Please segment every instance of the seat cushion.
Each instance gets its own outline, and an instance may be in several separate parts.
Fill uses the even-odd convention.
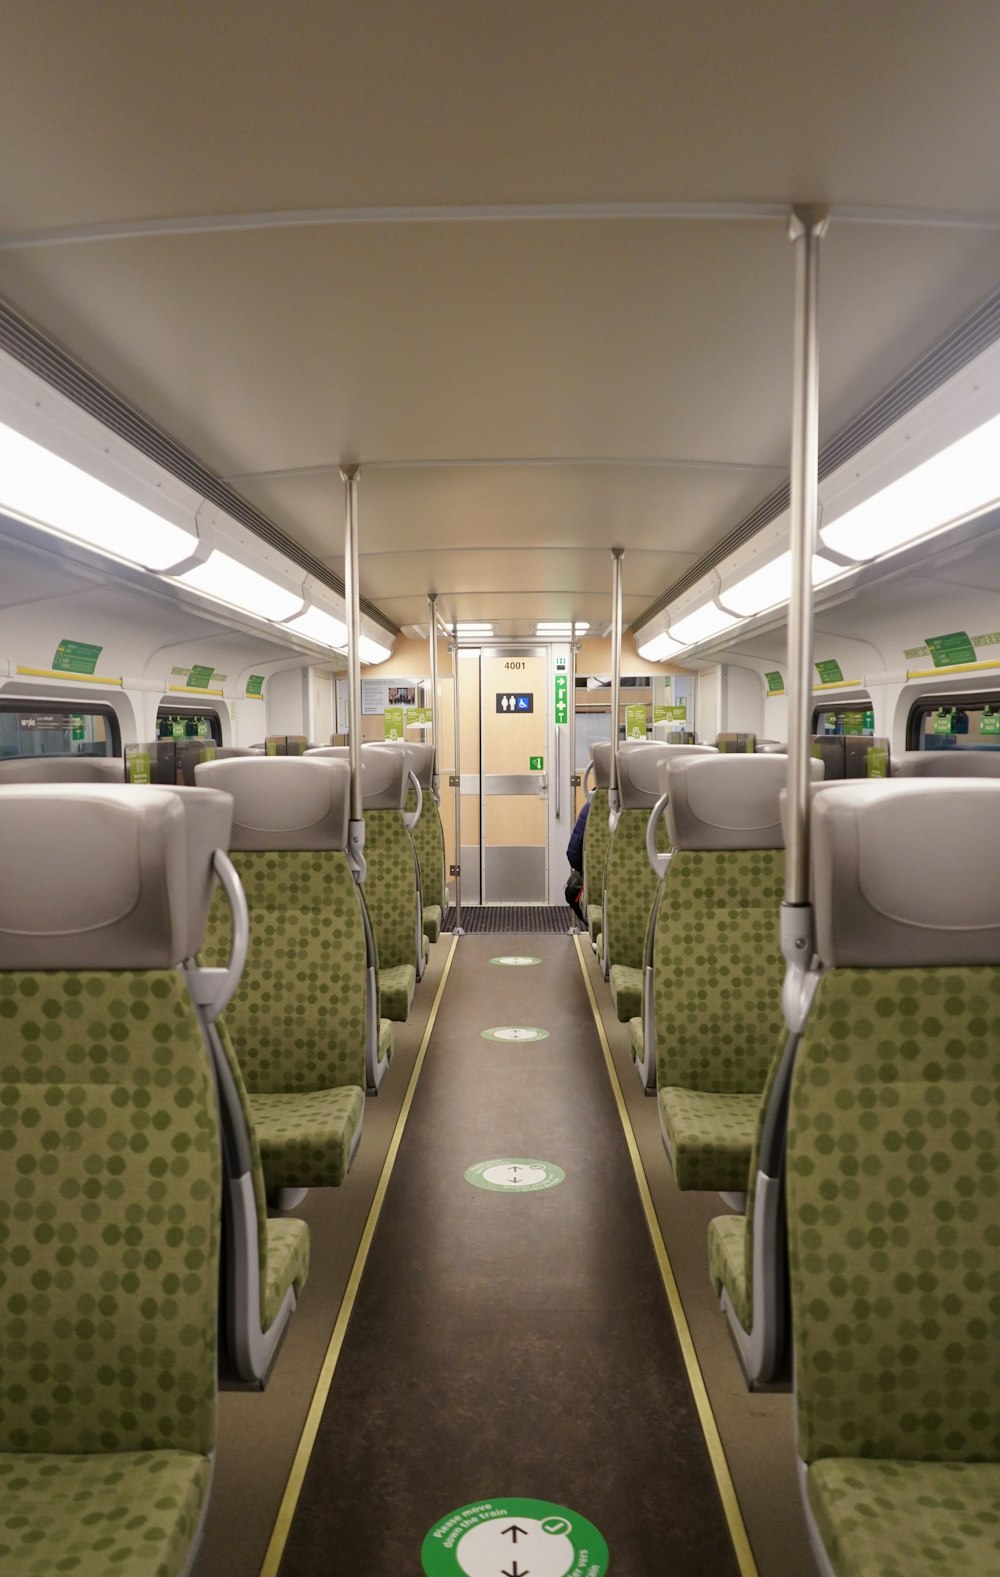
[[[379,1023],[378,1046],[378,1062],[387,1062],[391,1059],[394,1049],[394,1033],[392,1022],[386,1018],[380,1018]]]
[[[635,1016],[629,1019],[629,1044],[633,1061],[641,1063],[644,1056],[644,1025],[641,1016]]]
[[[389,968],[379,969],[378,982],[382,1012],[389,1019],[395,1022],[405,1022],[412,1002],[415,989],[416,977],[415,967],[411,964],[404,964]]]
[[[750,1295],[750,1281],[747,1265],[747,1243],[746,1216],[741,1214],[713,1218],[709,1225],[708,1242],[710,1279],[717,1295],[721,1296],[724,1289],[740,1324],[747,1333],[751,1330],[752,1313]]]
[[[617,964],[611,964],[609,979],[611,991],[617,1017],[620,1023],[641,1015],[643,979],[643,969]]]
[[[725,1094],[669,1087],[659,1091],[660,1118],[666,1143],[671,1154],[676,1181],[681,1189],[708,1189],[723,1192],[746,1192],[748,1185],[750,1160],[761,1097],[760,1092]]]
[[[309,1228],[305,1222],[297,1219],[267,1219],[266,1226],[267,1253],[265,1282],[262,1291],[262,1329],[268,1330],[277,1314],[289,1286],[294,1286],[296,1298],[300,1295],[308,1276],[310,1245]]]
[[[176,1577],[187,1568],[189,1549],[198,1530],[213,1468],[209,1457],[180,1451],[160,1451],[77,1454],[0,1453],[0,1571],[7,1577],[55,1577],[56,1572],[75,1577],[103,1577],[112,1570],[133,1577]]]
[[[913,1460],[897,1460],[825,1458],[810,1465],[806,1479],[807,1496],[819,1533],[838,1577],[988,1577],[1000,1571],[1000,1463],[929,1462]]]
[[[362,1116],[365,1092],[358,1086],[343,1086],[297,1095],[250,1095],[249,1100],[260,1148],[265,1182],[268,1189],[339,1185],[348,1172],[354,1135]]]
[[[601,934],[603,925],[603,910],[602,905],[592,903],[587,905],[587,921],[589,933],[592,941],[597,941]]]
[[[442,921],[442,907],[438,904],[425,904],[422,909],[423,927],[424,933],[429,942],[434,943],[439,939]]]

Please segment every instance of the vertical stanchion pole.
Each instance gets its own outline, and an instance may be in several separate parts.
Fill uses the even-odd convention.
[[[350,706],[350,730],[349,739],[351,776],[348,850],[356,881],[363,884],[367,873],[364,855],[365,831],[363,812],[361,748],[360,605],[358,550],[358,490],[359,465],[341,467],[341,476],[345,486],[345,581],[348,633],[348,671]]]
[[[461,871],[462,852],[461,837],[461,748],[459,670],[459,652],[457,626],[453,621],[451,646],[453,663],[454,749],[455,827],[455,863],[452,868],[455,881],[455,918],[453,931],[462,936]]]
[[[796,289],[790,499],[791,533],[791,592],[788,631],[789,702],[788,735],[788,793],[785,892],[781,917],[782,950],[787,964],[784,999],[786,1022],[793,1034],[801,1028],[805,1004],[802,988],[812,955],[813,929],[809,889],[810,849],[810,748],[812,689],[813,627],[812,567],[817,531],[818,447],[818,279],[820,242],[829,222],[827,209],[797,205],[792,211],[789,233],[796,249]]]
[[[613,548],[612,611],[612,683],[611,706],[611,741],[609,783],[609,818],[613,820],[617,815],[619,804],[617,769],[617,752],[620,699],[622,622],[622,591],[621,568],[624,552],[623,548]]]
[[[440,789],[438,747],[438,730],[439,708],[437,648],[438,637],[437,616],[437,598],[435,593],[428,596],[429,620],[431,701],[431,738],[434,752],[433,759],[432,791],[436,801],[440,804]]]

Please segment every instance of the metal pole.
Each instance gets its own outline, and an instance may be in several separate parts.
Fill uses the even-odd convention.
[[[350,706],[350,725],[349,742],[351,775],[348,849],[357,882],[363,883],[367,873],[364,855],[365,837],[362,785],[361,741],[360,598],[358,556],[358,504],[357,491],[360,466],[341,466],[340,473],[345,485],[345,585],[348,626],[348,671]]]
[[[438,638],[437,617],[437,594],[430,594],[428,598],[429,616],[431,703],[431,737],[434,749],[432,783],[432,790],[435,798],[440,804],[440,792],[438,750],[438,729],[439,707],[438,684],[437,643]]]
[[[813,625],[812,567],[817,531],[818,447],[818,279],[820,241],[828,226],[828,209],[798,205],[792,209],[789,234],[796,247],[796,310],[794,356],[790,506],[791,528],[791,591],[788,634],[789,699],[788,736],[788,795],[785,896],[782,908],[782,949],[790,967],[784,1003],[790,1030],[797,1030],[801,1023],[801,994],[796,988],[812,958],[812,914],[809,902],[810,734],[812,695]]]
[[[454,758],[454,769],[453,782],[455,793],[455,862],[450,871],[455,879],[455,908],[454,933],[464,934],[461,922],[462,915],[461,894],[461,750],[459,672],[459,655],[457,625],[453,623],[451,648],[453,663]]]
[[[611,728],[611,741],[609,783],[609,815],[615,817],[619,808],[619,797],[617,777],[617,752],[620,697],[622,622],[622,593],[621,566],[624,553],[623,548],[613,548],[612,613],[612,665]]]

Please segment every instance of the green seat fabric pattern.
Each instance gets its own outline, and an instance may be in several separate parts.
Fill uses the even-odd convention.
[[[338,1186],[347,1175],[355,1133],[363,1117],[364,1087],[348,1086],[298,1094],[250,1094],[250,1105],[268,1188]]]
[[[834,969],[823,976],[798,1052],[791,1094],[786,1175],[799,1449],[807,1463],[826,1457],[1000,1462],[1000,969],[939,967],[919,969]]]
[[[366,839],[364,852],[367,869],[364,892],[377,946],[382,1013],[394,1020],[402,1022],[387,1004],[384,995],[386,973],[407,965],[415,974],[417,955],[417,868],[412,839],[403,821],[401,811],[375,810],[365,814]]]
[[[415,966],[410,964],[387,968],[380,968],[378,974],[378,985],[381,1008],[389,1020],[395,1022],[405,1022],[414,996],[416,980]]]
[[[261,1284],[262,1329],[269,1330],[276,1316],[289,1286],[293,1286],[297,1299],[301,1294],[308,1276],[310,1245],[310,1234],[306,1223],[295,1218],[270,1219],[265,1223],[266,1251],[265,1272]]]
[[[441,920],[446,901],[444,869],[445,863],[445,849],[443,829],[439,808],[430,790],[424,789],[421,816],[410,832],[419,865],[424,930],[430,941],[436,941],[440,933]],[[416,794],[411,785],[407,800],[407,811],[416,809]]]
[[[608,789],[598,787],[593,794],[584,830],[583,847],[583,871],[590,937],[595,941],[603,923],[603,899],[605,866],[610,835]],[[595,916],[597,927],[594,931]]]
[[[709,1224],[709,1275],[717,1296],[725,1288],[734,1311],[743,1329],[748,1332],[751,1328],[752,1308],[752,1291],[750,1283],[746,1216],[738,1214],[714,1218]]]
[[[1000,1569],[1000,1465],[995,1463],[888,1461],[827,1458],[812,1465],[806,1478],[809,1504],[838,1577],[994,1577]]]
[[[278,1268],[281,1261],[273,1252],[269,1229],[263,1164],[252,1109],[238,1060],[224,1021],[220,1018],[215,1025],[242,1109],[250,1149],[251,1177],[256,1211],[260,1290],[260,1308],[261,1330],[268,1331],[289,1283],[282,1287],[277,1284]],[[294,1223],[305,1230],[305,1269],[308,1269],[309,1235],[305,1223]],[[301,1285],[295,1289],[300,1291],[305,1279],[303,1271]]]
[[[659,882],[650,865],[646,850],[646,830],[650,812],[644,809],[621,810],[609,843],[605,875],[606,899],[606,933],[604,945],[611,967],[617,964],[642,971],[646,933],[651,912],[658,893]],[[663,817],[657,825],[657,847],[660,852],[668,852],[670,847]]]
[[[628,1031],[630,1051],[634,1062],[641,1062],[644,1055],[644,1024],[641,1016],[634,1016],[629,1019]]]
[[[758,1119],[761,1097],[756,1093],[720,1093],[669,1087],[658,1091],[661,1120],[669,1145],[678,1188],[743,1193],[747,1191],[751,1153]]]
[[[617,1017],[620,1022],[626,1022],[641,1015],[643,987],[643,970],[612,963],[609,975],[610,988]]]
[[[340,851],[236,852],[231,856],[245,890],[250,916],[250,952],[239,987],[225,1010],[225,1021],[250,1095],[305,1092],[340,1086],[365,1086],[366,987],[367,983],[364,923],[357,890],[346,856]],[[219,892],[207,925],[202,956],[206,965],[225,965],[229,955],[230,926],[227,901]],[[268,1186],[277,1186],[267,1174]]]
[[[0,1193],[0,1296],[5,1312],[0,1359],[0,1452],[52,1453],[178,1451],[204,1456],[214,1443],[216,1322],[219,1265],[220,1159],[214,1085],[207,1051],[186,985],[178,970],[0,973],[0,1163],[8,1183]]]
[[[7,1577],[107,1577],[114,1572],[126,1577],[175,1577],[186,1569],[189,1548],[197,1530],[211,1479],[211,1459],[181,1451],[159,1450],[90,1456],[65,1453],[0,1453],[0,1573]]]

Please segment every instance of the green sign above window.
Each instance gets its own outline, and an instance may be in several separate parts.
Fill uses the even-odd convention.
[[[768,694],[777,694],[784,693],[785,687],[783,676],[780,671],[766,672],[764,676],[767,683],[768,690]]]
[[[838,662],[833,660],[816,661],[815,666],[822,684],[844,683],[844,675]]]
[[[93,675],[96,670],[96,665],[103,646],[62,639],[58,645],[51,665],[54,671],[75,673],[85,675]]]
[[[187,680],[187,687],[193,689],[206,689],[210,682],[215,671],[213,666],[198,665],[191,668]]]
[[[262,693],[264,681],[264,676],[258,675],[250,675],[247,681],[245,693],[248,698],[253,697],[262,698]]]
[[[964,630],[940,636],[925,638],[935,667],[947,667],[975,662],[977,658],[975,649],[968,635]]]

